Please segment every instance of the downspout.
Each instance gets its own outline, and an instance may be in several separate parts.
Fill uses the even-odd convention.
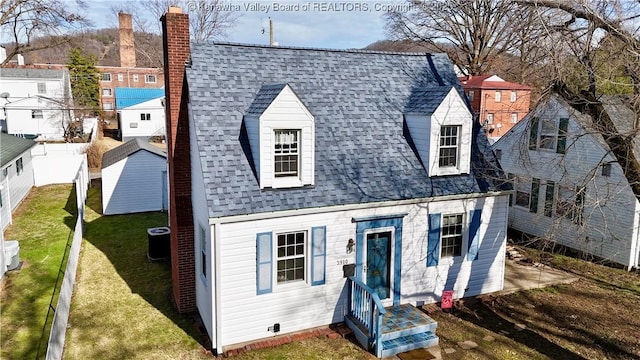
[[[213,275],[213,283],[215,303],[215,309],[212,309],[213,321],[212,323],[215,329],[215,348],[217,355],[222,355],[223,351],[221,334],[222,332],[222,324],[221,317],[222,313],[221,304],[222,300],[221,299],[221,271],[220,240],[220,228],[221,224],[213,224],[212,248],[214,251],[213,257],[215,261],[213,265],[215,269],[212,273]]]

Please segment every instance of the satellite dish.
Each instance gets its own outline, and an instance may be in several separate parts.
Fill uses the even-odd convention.
[[[7,92],[3,92],[1,93],[0,94],[0,98],[2,98],[6,99],[11,95]]]

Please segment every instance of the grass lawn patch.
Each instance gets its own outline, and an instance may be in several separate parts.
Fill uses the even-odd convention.
[[[35,359],[44,328],[45,336],[41,345],[40,354],[44,358],[49,329],[45,324],[50,303],[67,243],[73,236],[73,226],[75,222],[75,191],[72,185],[52,185],[34,188],[13,215],[13,224],[7,228],[4,235],[6,240],[18,240],[20,247],[20,258],[23,263],[21,269],[6,273],[0,298],[0,359]],[[50,327],[51,317],[48,321]]]
[[[124,215],[101,216],[100,187],[95,185],[90,188],[87,201],[85,238],[79,263],[78,276],[71,309],[71,313],[65,346],[64,359],[187,359],[210,358],[201,344],[204,340],[196,330],[193,319],[180,315],[171,303],[171,279],[169,262],[150,262],[147,258],[147,229],[151,227],[167,226],[167,213],[156,212]]]

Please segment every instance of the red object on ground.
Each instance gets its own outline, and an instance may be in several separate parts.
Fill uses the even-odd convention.
[[[453,293],[455,293],[451,290],[446,290],[442,292],[441,307],[443,309],[448,309],[452,308],[453,297]]]

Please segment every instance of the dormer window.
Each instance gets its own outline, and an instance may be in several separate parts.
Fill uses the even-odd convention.
[[[455,167],[458,165],[459,141],[460,126],[441,126],[440,135],[439,162],[439,167]]]
[[[276,188],[291,188],[314,185],[315,159],[315,131],[314,118],[301,100],[288,84],[275,84],[273,85],[263,85],[258,91],[252,103],[245,113],[244,122],[246,128],[256,175],[261,189]]]
[[[274,176],[277,177],[298,176],[299,172],[299,130],[275,130],[274,165]]]
[[[405,110],[405,121],[417,154],[429,177],[466,174],[470,173],[472,133],[473,117],[462,96],[453,86],[434,86],[414,90],[409,98]]]

